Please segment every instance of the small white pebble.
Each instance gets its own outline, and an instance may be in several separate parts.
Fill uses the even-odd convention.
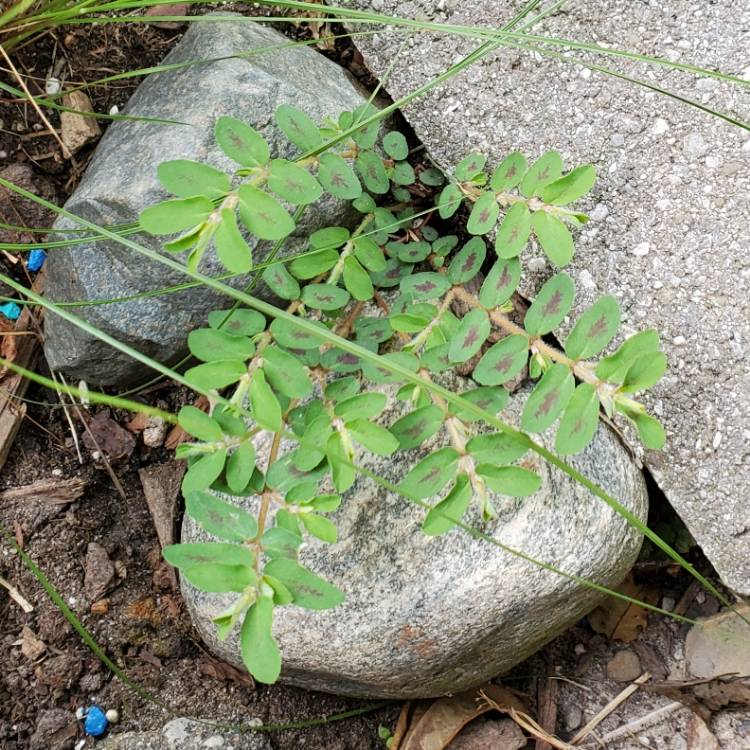
[[[45,81],[45,91],[47,95],[54,95],[58,94],[61,90],[62,86],[60,80],[54,77],[51,77]]]
[[[76,717],[78,720],[82,720],[85,716],[85,709],[82,707],[80,707],[76,709],[76,714],[75,712]]]
[[[59,478],[63,476],[63,472],[60,468],[56,468],[51,471],[53,477]]]
[[[91,453],[93,460],[97,461],[101,458],[101,454],[100,452],[95,450]]]
[[[115,104],[110,108],[109,113],[111,115],[115,115],[119,113],[119,107]]]
[[[669,124],[666,119],[660,118],[656,118],[653,125],[652,130],[653,135],[661,135],[665,133],[669,130]]]
[[[670,597],[664,597],[662,601],[662,608],[669,612],[673,611],[676,603],[675,599]]]
[[[712,444],[713,449],[716,450],[718,449],[722,441],[723,436],[721,432],[717,432],[714,436]]]
[[[687,339],[683,336],[682,335],[675,337],[673,340],[673,344],[676,346],[681,346],[685,344]]]
[[[579,76],[585,80],[587,80],[591,78],[592,74],[592,70],[588,68],[584,68],[579,71]]]
[[[637,256],[642,257],[647,255],[650,251],[650,243],[646,242],[637,244],[632,250],[632,253]]]
[[[661,281],[657,280],[653,282],[653,288],[657,290],[662,288],[663,287],[663,283]]]
[[[115,709],[110,709],[105,712],[105,717],[110,723],[115,724],[119,722],[119,712]]]

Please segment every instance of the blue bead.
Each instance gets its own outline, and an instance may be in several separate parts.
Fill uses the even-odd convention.
[[[31,272],[36,272],[40,270],[44,263],[47,256],[46,251],[40,248],[35,248],[30,251],[27,260],[27,269]]]
[[[84,733],[93,737],[101,737],[106,731],[109,723],[102,709],[97,706],[92,706],[87,711],[84,726]]]
[[[13,302],[7,302],[7,303],[0,305],[0,313],[10,320],[14,321],[18,319],[21,313],[21,307]]]

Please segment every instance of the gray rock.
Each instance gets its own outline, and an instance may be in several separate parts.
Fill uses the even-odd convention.
[[[233,733],[184,718],[180,718],[169,721],[161,730],[138,732],[113,733],[95,745],[102,750],[270,750],[271,746],[268,737],[262,733],[251,730],[243,733]]]
[[[575,311],[579,312],[598,295],[611,292],[620,299],[626,329],[655,327],[662,333],[671,369],[647,403],[664,421],[669,439],[665,451],[644,457],[655,478],[729,587],[750,595],[750,316],[750,223],[750,143],[747,132],[668,98],[578,66],[502,48],[406,108],[405,115],[438,164],[449,169],[472,148],[488,153],[492,165],[516,147],[534,158],[547,149],[558,149],[569,164],[596,163],[600,177],[586,209],[601,204],[610,209],[605,221],[592,221],[577,238],[577,255],[570,269],[574,278],[589,273],[595,282],[592,289],[580,284]],[[750,6],[677,0],[668,5],[623,0],[596,0],[571,5],[533,29],[532,33],[598,43],[742,75],[750,45]],[[402,46],[402,35],[380,28],[375,35],[358,37],[356,42],[376,75],[390,68],[388,90],[395,99],[411,91],[478,46],[479,40],[442,34],[421,34],[413,46]],[[694,76],[599,55],[591,60],[647,80],[655,72],[658,84],[704,103],[747,120],[750,104],[750,88],[718,83],[709,95],[697,86]],[[450,4],[440,13],[432,0],[385,0],[380,12],[498,29],[515,11],[506,1]],[[529,276],[523,284],[532,297],[541,279]],[[356,8],[375,8],[373,1],[355,0]],[[733,165],[727,180],[716,165]],[[647,241],[651,252],[632,254]],[[613,133],[625,135],[620,147],[614,143]],[[671,40],[689,40],[689,50]]]
[[[294,607],[278,609],[274,629],[283,654],[283,681],[297,686],[352,696],[407,698],[428,697],[467,689],[511,668],[593,608],[602,596],[578,583],[542,569],[458,529],[436,538],[426,536],[420,529],[425,511],[360,475],[335,515],[340,541],[331,546],[311,541],[301,549],[302,562],[340,587],[347,594],[345,604],[331,611],[313,612]],[[466,519],[511,547],[566,571],[613,587],[633,564],[642,540],[625,521],[578,484],[529,453],[522,464],[539,472],[544,484],[534,496],[520,500],[494,496],[499,519],[483,526],[477,506],[470,509]],[[604,487],[641,518],[645,518],[647,499],[643,478],[614,433],[604,426],[589,449],[571,463]],[[228,606],[232,596],[201,593],[183,580],[183,593],[195,625],[213,653],[242,668],[236,630],[224,643],[217,640],[212,618]],[[393,482],[398,482],[420,457],[418,448],[383,459],[368,455],[358,456],[358,462]],[[188,518],[182,529],[182,542],[205,540],[208,536]],[[390,424],[408,409],[398,400],[383,413],[384,424]],[[470,382],[452,374],[441,382],[456,393],[465,390]],[[505,418],[516,422],[523,399],[513,399]],[[262,466],[268,443],[255,445]],[[247,498],[243,505],[257,512],[257,498]],[[437,435],[431,442],[432,448],[445,443],[447,438]]]
[[[271,144],[272,154],[290,157],[297,151],[274,124],[273,113],[283,102],[303,108],[317,122],[367,101],[345,71],[307,46],[204,64],[149,76],[131,97],[124,113],[181,121],[185,126],[128,121],[113,122],[102,140],[83,179],[65,208],[101,225],[134,221],[142,209],[169,196],[156,181],[156,168],[161,161],[178,158],[196,159],[227,170],[237,168],[215,145],[212,126],[221,115],[236,116],[259,129]],[[115,242],[86,243],[50,253],[46,293],[54,301],[120,298],[185,282],[185,276],[162,266]],[[101,306],[78,308],[75,312],[100,329],[159,361],[172,363],[184,353],[187,332],[204,322],[207,311],[227,305],[217,293],[200,287],[168,295]],[[96,384],[121,385],[145,379],[149,372],[143,365],[52,314],[47,316],[45,352],[51,367]],[[164,62],[173,63],[224,56],[288,42],[279,32],[257,24],[235,21],[193,24]],[[283,253],[300,252],[304,236],[322,226],[348,222],[354,216],[346,203],[329,198],[307,209],[295,235],[286,243]],[[203,272],[213,275],[224,272],[212,251],[204,257]],[[158,239],[139,234],[132,238],[153,249],[161,247]],[[265,242],[253,253],[257,263],[265,258],[272,244]],[[239,287],[246,286],[248,279],[241,276],[232,282]],[[66,220],[59,220],[57,228],[77,226]],[[271,292],[261,287],[255,292],[266,299]]]

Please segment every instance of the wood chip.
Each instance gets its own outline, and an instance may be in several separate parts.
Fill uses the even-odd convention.
[[[690,750],[720,750],[720,746],[718,740],[710,730],[705,721],[699,716],[694,714],[691,718],[687,730],[687,745]]]
[[[30,613],[35,609],[23,596],[17,588],[4,578],[0,577],[0,586],[4,587],[8,592],[9,596],[20,606],[25,613]]]
[[[84,589],[89,600],[97,601],[111,588],[115,578],[115,568],[105,548],[100,543],[92,542],[88,545],[85,562]]]
[[[556,679],[544,678],[539,680],[537,695],[538,699],[538,720],[541,727],[550,734],[554,734],[556,730],[557,712],[557,702],[559,687],[559,683]],[[535,745],[535,750],[551,750],[552,745],[544,739],[538,738]]]
[[[176,501],[180,491],[181,481],[186,469],[184,461],[173,461],[168,463],[155,465],[139,470],[139,475],[148,507],[152,517],[159,541],[162,547],[168,546],[174,542],[174,517]]]
[[[69,158],[84,146],[100,137],[101,130],[95,118],[79,114],[79,112],[93,112],[93,108],[89,97],[82,91],[73,91],[63,97],[63,106],[80,111],[78,112],[60,112],[61,131],[60,135],[66,150],[65,157]]]
[[[24,656],[31,661],[34,661],[44,654],[47,648],[45,643],[37,637],[34,633],[28,626],[24,626],[22,630],[21,641],[21,651]]]
[[[0,494],[0,501],[14,501],[25,500],[63,505],[73,502],[83,495],[87,485],[85,481],[79,478],[69,479],[42,479],[25,486],[3,490]]]
[[[145,16],[183,16],[187,15],[188,8],[188,4],[166,4],[150,7],[146,12]],[[167,30],[176,30],[181,28],[187,21],[155,21],[150,24],[155,27]]]

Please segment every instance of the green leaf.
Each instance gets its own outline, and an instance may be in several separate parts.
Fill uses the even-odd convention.
[[[513,497],[526,497],[536,492],[541,486],[541,479],[538,474],[530,470],[514,466],[496,466],[489,464],[481,464],[475,469],[490,489],[500,494]]]
[[[573,170],[563,177],[545,186],[539,193],[541,200],[548,204],[562,206],[573,202],[589,192],[595,183],[596,179],[596,169],[591,165],[584,165]]]
[[[416,263],[425,260],[431,252],[431,247],[429,243],[424,241],[415,241],[417,242],[399,243],[389,243],[388,247],[391,251],[395,251],[399,260],[409,263]]]
[[[361,128],[352,135],[352,138],[359,147],[363,149],[371,148],[377,141],[381,123],[377,120]],[[353,112],[353,120],[352,125],[362,121],[378,113],[378,108],[368,101],[357,107]]]
[[[477,463],[497,465],[509,464],[517,460],[527,453],[529,447],[513,435],[508,433],[499,432],[479,435],[472,438],[467,442],[466,449],[470,453]]]
[[[493,266],[481,287],[479,298],[482,306],[489,309],[503,304],[509,300],[517,288],[521,278],[521,267],[518,258],[499,259]]]
[[[187,405],[181,408],[178,414],[178,423],[180,427],[192,436],[203,442],[221,442],[224,438],[223,432],[219,423],[207,414],[193,406]]]
[[[444,418],[442,410],[434,405],[428,405],[415,410],[400,418],[390,426],[389,430],[397,438],[400,450],[406,450],[417,447],[425,442],[431,437],[442,427]]]
[[[261,541],[264,552],[271,558],[275,558],[282,557],[296,560],[299,548],[302,543],[302,539],[298,534],[280,526],[276,526],[266,530],[263,535]],[[281,520],[277,513],[277,523]]]
[[[230,158],[245,167],[256,167],[265,165],[269,158],[269,147],[266,141],[259,132],[240,120],[227,116],[220,116],[216,122],[214,129],[216,140],[221,150]]]
[[[234,211],[226,208],[220,211],[221,220],[215,231],[214,239],[217,255],[224,266],[232,273],[242,274],[248,272],[252,267],[252,251],[239,229]]]
[[[362,301],[372,299],[374,292],[373,285],[370,276],[354,256],[350,255],[344,259],[343,280],[346,288],[355,300]]]
[[[468,233],[475,235],[483,235],[491,232],[497,222],[499,214],[499,207],[494,192],[488,191],[483,193],[475,203],[473,207],[466,226]]]
[[[527,244],[531,230],[531,214],[526,204],[521,201],[512,205],[507,212],[497,233],[495,243],[495,249],[499,258],[512,258],[520,254]]]
[[[468,508],[472,498],[473,492],[471,484],[466,474],[459,474],[454,486],[445,498],[434,506],[428,513],[422,525],[423,532],[430,536],[437,536],[445,533],[455,526],[456,522],[460,521]]]
[[[531,197],[538,194],[542,188],[560,178],[562,172],[563,164],[561,156],[556,151],[550,151],[543,154],[528,170],[524,176],[520,184],[520,191],[523,196],[527,197]]]
[[[301,289],[299,284],[295,278],[291,275],[284,264],[280,263],[276,263],[265,268],[262,275],[262,279],[271,290],[274,293],[283,299],[292,300],[298,299],[301,293]]]
[[[409,306],[409,312],[399,313],[392,313],[388,319],[392,329],[397,332],[410,333],[414,333],[422,331],[438,314],[438,310],[436,306],[428,303],[417,303]]]
[[[487,159],[485,155],[478,153],[472,153],[460,161],[456,167],[454,173],[455,178],[460,181],[467,181],[471,180],[484,170]]]
[[[352,376],[348,376],[334,380],[327,385],[324,392],[326,399],[332,401],[340,401],[356,395],[360,389],[360,383],[358,379]]]
[[[396,160],[405,160],[408,156],[409,150],[406,138],[399,131],[389,131],[384,137],[382,142],[383,148],[390,158]]]
[[[268,240],[279,240],[291,234],[295,228],[295,222],[281,203],[264,191],[252,185],[246,184],[238,187],[240,217],[243,223],[250,232],[261,239]]]
[[[210,200],[202,196],[182,198],[168,200],[146,208],[139,215],[140,226],[147,232],[153,235],[167,235],[185,231],[205,222],[213,211],[214,207]]]
[[[446,181],[443,175],[437,168],[428,168],[419,173],[419,181],[428,186],[433,187],[439,187]]]
[[[419,499],[424,499],[436,495],[449,482],[454,478],[460,455],[451,447],[443,447],[425,457],[413,467],[399,484],[399,488],[407,495]]]
[[[599,401],[595,386],[588,383],[582,383],[575,390],[566,408],[557,431],[555,445],[557,453],[562,456],[578,454],[594,439],[599,421]]]
[[[483,356],[475,368],[473,374],[473,379],[483,385],[501,385],[511,380],[522,371],[528,360],[529,339],[521,334],[513,334],[505,337],[493,345]]]
[[[496,192],[502,192],[512,188],[520,183],[528,169],[527,161],[523,154],[516,151],[508,155],[494,171],[490,183],[492,189]]]
[[[247,487],[252,477],[255,468],[255,449],[253,444],[248,439],[235,448],[228,458],[225,472],[228,486],[234,493],[242,493]]]
[[[413,168],[407,161],[399,161],[389,171],[390,180],[392,181],[397,185],[410,185],[414,183],[416,179],[416,176]]]
[[[489,335],[491,328],[489,317],[484,309],[473,309],[462,318],[457,332],[450,342],[449,357],[452,362],[465,362],[470,359],[479,351]]]
[[[622,383],[632,363],[642,354],[658,351],[660,345],[659,334],[654,328],[635,334],[627,339],[618,349],[615,353],[601,360],[596,369],[596,374],[600,379],[615,383]]]
[[[293,260],[289,266],[291,272],[295,277],[305,280],[313,278],[327,272],[335,266],[339,259],[339,253],[336,249],[330,248],[313,252],[309,252]]]
[[[185,494],[191,491],[205,489],[211,486],[216,479],[220,476],[223,471],[227,456],[227,450],[223,449],[218,451],[204,455],[191,463],[182,481],[182,489]]]
[[[272,432],[279,432],[282,427],[282,417],[281,408],[275,395],[266,380],[265,374],[262,368],[256,368],[253,373],[248,393],[252,412],[255,420],[260,426]]]
[[[340,432],[335,431],[329,437],[325,447],[327,459],[331,469],[331,473],[334,486],[337,492],[344,492],[349,489],[356,479],[356,471],[351,464],[352,458],[348,448],[344,443],[343,438]]]
[[[282,558],[271,560],[265,567],[264,572],[278,579],[287,587],[294,597],[294,603],[304,608],[314,610],[323,610],[333,608],[341,604],[344,600],[344,595],[338,588],[291,560]]]
[[[271,684],[277,681],[281,670],[281,654],[272,633],[273,613],[273,602],[271,598],[260,596],[250,608],[245,616],[241,629],[240,638],[240,647],[244,664],[253,678],[260,683]]]
[[[368,191],[372,193],[381,195],[387,193],[390,188],[390,182],[381,158],[375,152],[368,150],[360,152],[356,160],[356,166]]]
[[[437,238],[433,243],[432,250],[437,255],[442,257],[446,256],[457,246],[459,241],[457,235],[447,235]],[[472,239],[466,244],[470,244],[474,240]],[[424,232],[427,227],[424,227],[422,231]]]
[[[323,187],[333,196],[341,199],[352,200],[361,195],[362,189],[360,182],[354,171],[342,157],[332,152],[326,152],[320,156],[318,178]]]
[[[317,230],[310,235],[310,243],[313,248],[320,249],[331,249],[340,248],[348,242],[351,236],[350,232],[346,227],[332,226]]]
[[[387,398],[385,394],[377,392],[369,392],[350,397],[338,402],[334,408],[334,412],[337,417],[346,420],[359,418],[370,419],[377,417],[387,405]]]
[[[185,509],[190,517],[199,523],[208,533],[233,542],[245,542],[249,539],[254,539],[259,529],[254,517],[249,513],[206,492],[188,492],[185,496]],[[243,445],[253,445],[248,442]]]
[[[206,229],[206,224],[201,224],[190,229],[185,233],[170,241],[164,244],[164,249],[169,252],[174,253],[181,253],[192,248],[200,241]]]
[[[290,105],[285,104],[278,107],[275,113],[275,117],[277,124],[291,142],[304,152],[315,149],[324,142],[319,129],[312,119],[303,111]]]
[[[385,258],[381,249],[370,237],[358,237],[354,239],[353,249],[354,255],[365,268],[372,272],[381,272],[385,270],[386,264]]]
[[[350,294],[344,289],[328,284],[309,284],[302,290],[302,301],[309,307],[326,311],[337,310],[345,306],[350,301]]]
[[[187,198],[195,196],[204,196],[210,199],[220,198],[231,190],[231,185],[229,176],[220,170],[197,161],[179,159],[160,163],[157,169],[157,176],[162,185],[170,192],[178,197]]]
[[[401,375],[393,373],[384,366],[369,363],[365,363],[362,368],[365,375],[375,383],[401,383],[403,379]],[[419,365],[419,360],[412,354],[408,352],[400,351],[398,352],[390,352],[381,356],[381,360],[391,361],[414,372],[418,371]]]
[[[481,237],[474,237],[468,241],[460,251],[456,255],[452,261],[448,271],[448,277],[453,284],[463,284],[474,278],[481,269],[486,256],[486,245],[484,241]]]
[[[501,387],[494,387],[482,386],[460,394],[463,399],[471,403],[485,411],[494,415],[498,413],[506,406],[509,396],[509,392],[505,389]],[[482,418],[476,416],[463,407],[459,407],[450,409],[457,417],[466,422],[472,422],[481,421]]]
[[[565,267],[571,260],[574,253],[574,246],[572,236],[565,224],[560,219],[545,211],[541,210],[535,212],[531,218],[532,227],[543,250],[551,262],[559,267]]]
[[[643,445],[647,448],[653,450],[661,450],[664,446],[666,442],[666,434],[663,427],[657,419],[645,413],[639,413],[632,417]]]
[[[246,372],[247,368],[244,361],[234,360],[226,360],[206,363],[188,369],[185,374],[185,378],[199,391],[205,391],[218,390],[237,382]]]
[[[184,570],[182,575],[193,585],[204,592],[213,593],[244,592],[247,587],[253,585],[257,582],[257,577],[253,569],[247,566],[233,565],[208,564],[195,566]]]
[[[372,453],[382,456],[390,456],[399,446],[399,441],[385,428],[367,419],[362,418],[358,418],[351,421],[347,421],[346,428],[355,440]]]
[[[616,333],[620,323],[620,309],[617,300],[612,296],[604,296],[599,299],[582,314],[565,341],[564,348],[567,355],[574,360],[590,358],[600,353],[610,342]]]
[[[276,340],[281,346],[291,349],[316,349],[321,345],[322,339],[312,333],[302,330],[292,322],[279,319],[275,319],[270,326],[270,330]],[[321,331],[325,333],[325,328],[321,325]]]
[[[338,538],[337,529],[334,523],[322,516],[312,513],[304,513],[299,515],[302,523],[309,533],[324,542],[331,544],[336,542]]]
[[[284,200],[295,205],[304,205],[312,203],[319,199],[323,194],[323,189],[315,178],[308,171],[285,159],[273,159],[270,164],[268,179],[268,188]]]
[[[620,390],[625,393],[632,393],[645,390],[654,385],[663,375],[667,368],[667,359],[665,353],[652,351],[640,355],[631,364],[626,374]]]
[[[575,288],[572,279],[565,273],[559,273],[548,280],[540,289],[534,301],[527,311],[524,321],[524,326],[527,332],[533,336],[545,335],[550,332],[560,324],[568,313],[572,305],[575,293]]]
[[[401,280],[400,287],[402,292],[411,296],[414,301],[419,301],[436,299],[442,296],[450,287],[450,280],[444,275],[432,272],[423,272],[408,276]]]
[[[442,191],[436,203],[440,218],[445,219],[451,218],[459,208],[464,198],[462,191],[457,185],[450,182]]]
[[[389,321],[383,318],[362,316],[355,321],[354,327],[357,340],[361,342],[371,342],[374,344],[381,343],[390,339],[393,333]]]
[[[275,390],[291,399],[297,399],[304,398],[312,394],[313,386],[306,368],[299,362],[298,358],[274,346],[270,346],[262,351],[264,373]]]
[[[256,311],[245,308],[240,308],[233,310],[218,310],[208,313],[208,323],[213,328],[222,330],[234,336],[253,336],[265,330],[266,324],[264,316]]]
[[[328,494],[326,495],[320,495],[315,497],[307,503],[311,507],[321,513],[326,513],[335,511],[340,507],[342,499],[340,495]]]
[[[292,455],[295,466],[304,471],[310,471],[319,465],[325,456],[325,446],[332,430],[329,414],[322,414],[314,419],[306,426],[299,445]]]
[[[542,432],[552,425],[566,407],[573,393],[575,385],[574,379],[568,367],[559,363],[553,365],[546,371],[529,396],[522,413],[521,425],[525,431],[534,432]]]
[[[247,338],[228,334],[223,331],[210,328],[202,328],[191,331],[188,337],[188,346],[192,355],[203,362],[209,362],[223,360],[238,360],[249,359],[255,353],[255,347],[252,341]]]
[[[164,558],[170,565],[182,569],[187,569],[200,565],[220,564],[220,565],[253,567],[255,560],[254,555],[247,546],[224,542],[197,542],[195,543],[184,543],[169,545],[163,548],[162,553]]]

